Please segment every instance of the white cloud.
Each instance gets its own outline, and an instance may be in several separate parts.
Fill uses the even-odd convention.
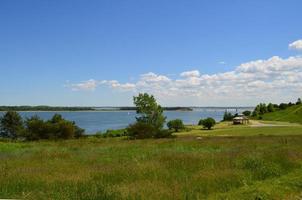
[[[298,50],[302,50],[302,39],[298,40],[293,42],[294,43],[289,44],[289,48],[291,49]]]
[[[99,83],[100,82],[93,79],[91,79],[89,80],[80,82],[80,83],[75,84],[71,84],[68,82],[65,86],[70,88],[74,91],[78,91],[82,90],[87,91],[92,91],[96,89]]]
[[[253,105],[262,101],[272,101],[279,102],[294,98],[302,95],[302,57],[296,56],[283,59],[277,56],[264,60],[256,60],[241,64],[233,70],[228,72],[212,74],[202,74],[197,70],[183,72],[177,77],[172,79],[165,75],[161,75],[150,72],[140,76],[138,81],[131,83],[121,83],[116,80],[110,80],[96,81],[92,79],[76,84],[68,85],[74,90],[94,90],[98,85],[105,84],[114,89],[131,92],[131,94],[135,94],[139,92],[146,92],[154,94],[158,98],[160,102],[167,105],[179,105]]]
[[[194,71],[190,71],[182,72],[180,75],[180,76],[185,77],[196,77],[200,76],[200,72],[197,70],[192,70]]]

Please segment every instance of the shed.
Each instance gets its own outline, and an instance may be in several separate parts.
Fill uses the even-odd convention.
[[[233,123],[234,125],[241,124],[248,124],[249,122],[249,118],[241,114],[233,118]]]

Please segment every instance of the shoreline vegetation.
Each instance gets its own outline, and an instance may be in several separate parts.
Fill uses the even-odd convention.
[[[72,107],[64,106],[15,106],[0,106],[0,112],[12,111],[23,112],[89,112],[87,111],[96,112],[117,111],[136,111],[136,107],[86,107],[74,106]],[[227,107],[198,107],[194,106],[190,107],[182,107],[178,106],[176,107],[163,107],[164,112],[165,111],[182,111],[187,112],[192,111],[196,109],[228,109],[232,110],[241,109],[252,109],[255,108],[250,106],[242,107],[231,107],[233,106]]]

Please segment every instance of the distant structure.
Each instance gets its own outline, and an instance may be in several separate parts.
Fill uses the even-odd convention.
[[[234,125],[243,124],[248,124],[249,122],[249,118],[245,116],[242,114],[238,114],[237,116],[233,118],[233,123]]]

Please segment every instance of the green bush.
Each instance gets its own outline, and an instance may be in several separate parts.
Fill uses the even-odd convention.
[[[199,121],[199,125],[201,125],[205,128],[209,130],[216,124],[216,121],[212,118],[205,118],[207,119],[202,119]]]
[[[126,130],[127,130],[127,136],[132,139],[139,139],[150,138],[155,137],[156,133],[159,132],[155,127],[150,124],[142,122],[136,122],[136,123],[129,125]]]
[[[9,111],[5,113],[3,117],[0,118],[0,137],[6,138],[10,138],[15,139],[21,134],[22,134],[24,126],[23,127],[23,122],[22,118],[17,112],[13,111]]]
[[[83,136],[84,134],[84,129],[79,128],[75,123],[64,119],[61,115],[55,114],[50,120],[46,121],[43,120],[37,116],[34,116],[25,120],[25,129],[23,133],[23,137],[27,140],[51,139],[65,139],[78,138]]]
[[[223,121],[232,121],[234,117],[234,115],[232,115],[232,113],[225,111],[223,118]]]
[[[110,130],[110,129],[106,131],[106,133],[101,134],[101,137],[105,137],[103,138],[110,137],[121,137],[126,135],[125,133],[125,129]]]
[[[170,131],[171,130],[173,129],[177,132],[182,129],[184,129],[184,125],[182,120],[180,119],[174,119],[176,120],[172,120],[167,123],[167,125]]]
[[[248,117],[251,116],[251,111],[247,110],[242,113],[243,115]]]

